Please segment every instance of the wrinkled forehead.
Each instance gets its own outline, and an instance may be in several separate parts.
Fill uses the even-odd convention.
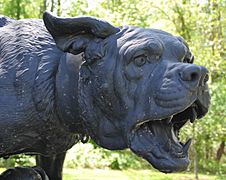
[[[184,41],[183,38],[174,36],[169,33],[160,30],[154,29],[146,29],[138,27],[126,27],[126,28],[122,30],[120,36],[117,41],[117,47],[120,48],[118,53],[129,56],[133,54],[135,52],[140,50],[144,50],[152,52],[157,54],[161,54],[161,56],[173,57],[178,56],[183,56],[189,51],[188,47]]]

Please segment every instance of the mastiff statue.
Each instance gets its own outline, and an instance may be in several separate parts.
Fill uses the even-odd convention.
[[[91,17],[58,18],[45,11],[42,20],[34,19],[16,20],[0,16],[0,157],[6,157],[14,154],[25,153],[39,154],[38,164],[41,168],[35,167],[31,168],[23,167],[8,170],[0,176],[0,179],[15,179],[21,177],[20,179],[45,179],[58,180],[62,179],[62,167],[66,151],[79,141],[85,142],[90,137],[95,143],[104,148],[112,150],[121,150],[127,148],[146,160],[155,168],[162,172],[168,173],[185,170],[189,164],[188,151],[191,141],[188,137],[188,142],[180,142],[178,135],[180,130],[187,121],[193,122],[203,117],[208,111],[210,100],[207,83],[208,79],[208,70],[204,67],[193,64],[194,58],[187,44],[183,38],[160,30],[129,26],[116,27],[105,21]]]

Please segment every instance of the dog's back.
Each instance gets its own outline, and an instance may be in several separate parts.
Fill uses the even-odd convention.
[[[0,27],[6,26],[8,24],[14,21],[15,21],[15,19],[9,18],[10,17],[0,15]]]
[[[26,140],[28,145],[32,147],[37,137],[38,139],[38,131],[43,128],[42,119],[45,115],[46,108],[50,110],[53,104],[54,88],[54,76],[57,70],[60,57],[62,53],[56,48],[55,44],[41,20],[27,19],[29,20],[13,20],[2,16],[0,19],[0,43],[0,148],[0,156],[4,155],[4,152],[11,153],[15,153],[14,150],[21,152],[30,147],[25,147],[24,142]]]

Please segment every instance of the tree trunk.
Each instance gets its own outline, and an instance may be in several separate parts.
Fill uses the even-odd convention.
[[[44,11],[47,10],[47,0],[43,0],[41,4],[40,3],[40,7],[39,18],[42,18],[43,14]]]
[[[51,7],[50,11],[53,12],[54,8],[54,0],[51,0]]]
[[[21,5],[20,7],[21,3],[21,0],[16,0],[16,8],[17,6],[16,15],[16,19],[20,19],[21,11]]]
[[[61,14],[61,0],[58,0],[57,3],[57,15],[60,16]]]
[[[194,163],[194,171],[195,179],[198,180],[198,161],[197,152],[195,147],[196,133],[195,127],[195,123],[194,122],[192,127],[193,133],[193,139],[192,137],[193,141],[192,146],[193,150],[192,148],[193,151]]]
[[[209,160],[209,157],[211,157],[211,154],[209,144],[209,138],[210,140],[209,135],[206,135],[205,138],[205,154],[206,160]]]
[[[45,11],[47,8],[47,0],[43,0],[43,10]]]
[[[221,158],[224,153],[225,142],[223,141],[222,141],[217,151],[216,157],[216,161],[218,161],[219,162]]]

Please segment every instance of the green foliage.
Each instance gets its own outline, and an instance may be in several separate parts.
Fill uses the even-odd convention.
[[[1,158],[0,161],[0,167],[6,167],[8,168],[18,166],[33,166],[35,165],[35,161],[34,156],[33,156],[22,154],[18,155],[14,155],[9,157],[5,159]]]
[[[18,19],[29,18],[38,18],[40,14],[40,10],[41,2],[43,1],[22,0],[0,0],[0,14],[3,14],[12,18]]]
[[[115,26],[128,25],[135,25],[145,27],[159,28],[184,37],[188,43],[195,56],[195,63],[206,66],[209,70],[210,81],[209,81],[211,96],[211,106],[208,115],[193,125],[186,124],[180,135],[183,142],[187,137],[192,136],[194,140],[190,153],[193,162],[194,151],[197,151],[198,159],[199,169],[211,173],[223,174],[226,167],[226,158],[222,155],[220,162],[216,161],[216,154],[219,149],[220,142],[226,142],[226,53],[226,48],[225,44],[226,36],[226,0],[160,0],[156,1],[152,0],[100,0],[96,1],[88,0],[66,0],[71,3],[65,7],[65,14],[72,16],[90,15],[99,17],[112,22]],[[76,153],[67,157],[70,157],[66,163],[68,167],[107,167],[115,169],[146,167],[145,163],[128,151],[109,151],[99,148],[94,144],[76,145],[73,149]],[[52,1],[34,0],[0,0],[0,14],[7,15],[18,19],[30,17],[41,17],[43,10],[48,9],[56,13],[60,9],[58,1]],[[192,161],[190,169],[194,166]]]
[[[85,144],[79,143],[78,144],[68,151],[66,158],[65,165],[65,167],[70,168],[104,168],[119,169],[134,168],[138,169],[143,168],[148,168],[149,166],[146,161],[140,160],[140,158],[133,154],[132,153],[132,152],[128,150],[120,151],[111,151],[101,148],[100,148],[94,143],[89,143]]]

